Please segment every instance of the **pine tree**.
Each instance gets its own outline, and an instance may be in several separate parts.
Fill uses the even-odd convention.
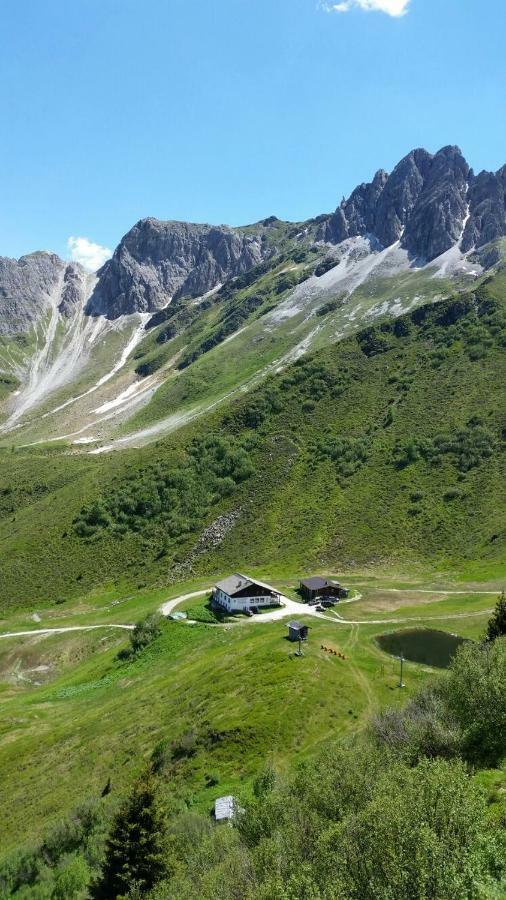
[[[126,896],[134,886],[142,894],[149,890],[168,873],[168,856],[166,819],[156,796],[156,783],[152,775],[146,774],[136,782],[131,794],[117,813],[106,846],[105,859],[100,876],[91,889],[91,897],[95,900],[117,900]]]
[[[488,623],[486,639],[488,642],[492,642],[497,638],[503,635],[506,635],[506,595],[504,590],[503,590],[497,601],[494,613]]]

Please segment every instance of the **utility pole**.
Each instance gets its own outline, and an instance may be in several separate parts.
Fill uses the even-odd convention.
[[[405,660],[403,655],[401,651],[401,656],[399,657],[400,661],[400,678],[398,687],[404,689],[405,685],[403,681],[403,665]]]

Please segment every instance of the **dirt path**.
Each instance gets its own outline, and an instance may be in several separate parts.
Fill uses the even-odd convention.
[[[102,624],[100,625],[76,626],[72,626],[57,628],[47,628],[5,633],[0,634],[0,639],[25,636],[49,634],[57,634],[80,631],[85,631],[108,628],[113,628],[125,630],[133,630],[135,625],[111,624]]]
[[[265,613],[241,620],[237,625],[273,622],[289,617],[308,616],[339,625],[346,625],[352,628],[352,637],[356,638],[356,626],[369,625],[408,624],[410,623],[470,618],[491,614],[492,610],[483,610],[475,612],[446,614],[438,616],[421,616],[350,620],[343,617],[333,608],[330,615],[319,612],[313,607],[293,600],[281,594],[282,605],[278,608]],[[121,629],[131,631],[135,626],[131,624],[102,624],[100,625],[72,626],[57,628],[44,628],[0,634],[0,639],[35,635],[64,633],[109,628]],[[212,588],[207,588],[175,597],[165,602],[159,607],[159,611],[166,617],[184,601],[211,594]],[[436,591],[424,591],[422,592],[446,595],[472,593],[486,595],[494,595],[498,592]],[[356,602],[362,599],[362,594],[358,592],[355,597],[342,601],[340,605]],[[382,589],[397,593],[402,593],[402,589]]]
[[[446,596],[461,595],[470,595],[484,596],[486,595],[496,596],[501,592],[498,590],[493,591],[465,590],[444,590],[432,589],[410,588],[397,589],[393,588],[377,588],[377,591],[393,593],[422,593],[442,595]]]
[[[491,614],[493,610],[483,610],[467,613],[456,613],[437,616],[416,616],[399,618],[358,620],[350,620],[342,618],[335,610],[334,613],[337,623],[349,625],[372,625],[395,624],[406,624],[412,622],[441,621],[453,619],[460,619],[477,617]]]

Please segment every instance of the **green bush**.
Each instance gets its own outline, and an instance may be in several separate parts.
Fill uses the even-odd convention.
[[[73,523],[76,534],[88,540],[108,531],[117,535],[128,531],[149,533],[163,528],[164,535],[173,538],[197,530],[213,503],[233,493],[237,485],[251,477],[254,471],[246,442],[213,435],[208,435],[192,442],[179,465],[172,467],[162,463],[142,469],[136,468],[116,483],[111,491],[88,507],[83,507]]]
[[[472,419],[467,424],[466,428],[453,434],[438,434],[432,439],[412,439],[403,445],[396,444],[393,453],[393,462],[399,468],[404,468],[422,459],[434,466],[438,465],[446,458],[459,472],[464,473],[478,466],[484,461],[492,456],[497,442],[494,434],[490,429],[482,425],[480,420]]]

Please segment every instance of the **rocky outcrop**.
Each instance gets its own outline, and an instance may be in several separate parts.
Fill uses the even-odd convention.
[[[86,276],[84,270],[77,264],[64,262],[55,254],[44,252],[37,252],[22,257],[18,260],[7,258],[0,258],[0,334],[9,335],[28,331],[30,327],[40,319],[49,305],[56,304],[63,316],[70,315],[75,305],[83,301]]]
[[[402,243],[411,254],[424,260],[431,261],[452,247],[462,236],[468,209],[467,197],[470,168],[457,147],[446,147],[431,159],[426,170],[423,186],[407,220]]]
[[[259,232],[216,226],[200,225],[178,222],[164,222],[149,218],[138,222],[122,240],[112,257],[99,272],[99,280],[87,307],[91,314],[103,314],[112,318],[134,312],[153,312],[162,308],[173,299],[183,296],[200,296],[229,278],[242,273],[257,264],[271,252]]]
[[[483,171],[471,181],[469,193],[470,214],[466,227],[462,243],[462,249],[466,251],[474,247],[478,248],[506,234],[506,165],[496,173]]]
[[[399,240],[414,258],[430,262],[461,240],[464,251],[481,246],[506,234],[506,167],[495,173],[483,172],[475,176],[458,147],[448,146],[433,155],[422,149],[412,151],[398,164],[389,176],[381,169],[370,183],[360,185],[319,228],[318,238],[337,244],[348,237],[372,235],[385,247]]]
[[[85,312],[114,319],[128,313],[161,311],[173,298],[201,296],[233,276],[238,276],[286,246],[286,242],[324,241],[336,245],[354,236],[372,237],[372,247],[388,247],[398,241],[415,260],[429,262],[459,242],[462,250],[479,249],[506,234],[506,166],[495,173],[485,171],[475,176],[458,148],[449,146],[432,155],[422,148],[410,152],[389,174],[380,169],[371,182],[362,184],[331,214],[291,226],[272,216],[248,228],[233,228],[149,219],[140,220],[123,238],[111,259],[100,269],[96,285]],[[17,260],[0,259],[0,334],[26,331],[41,315],[46,304],[58,301],[60,314],[67,317],[85,297],[86,275],[79,265],[64,262],[52,253],[35,253]],[[486,259],[497,261],[493,247]]]

